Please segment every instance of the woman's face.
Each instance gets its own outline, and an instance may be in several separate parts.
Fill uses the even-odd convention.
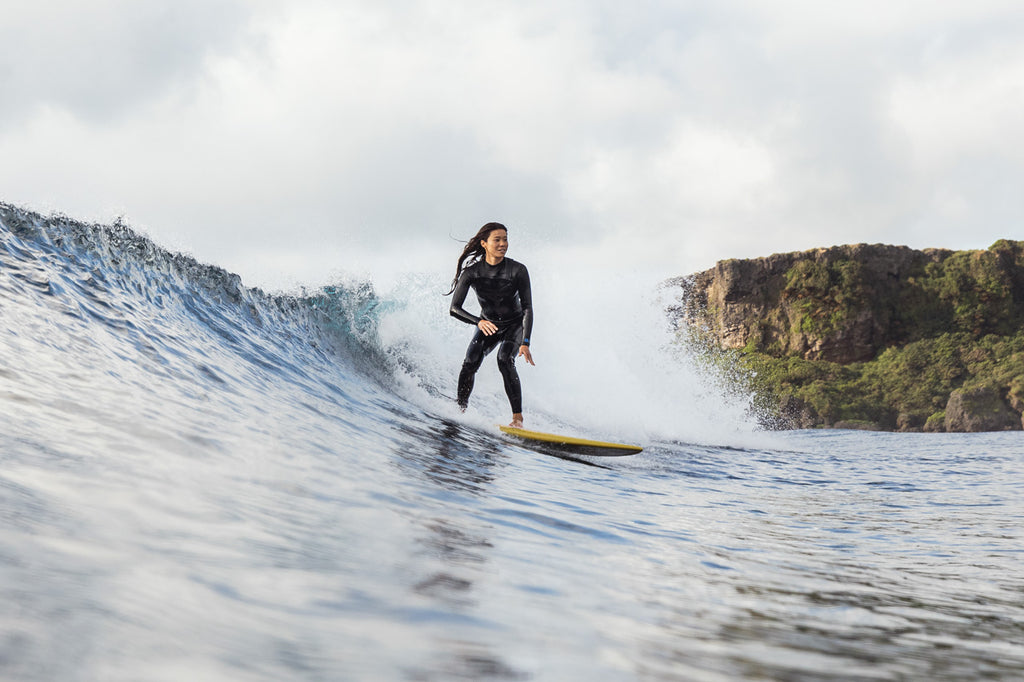
[[[503,259],[508,248],[508,244],[507,231],[503,229],[496,229],[490,232],[487,239],[481,241],[488,262],[494,263]]]

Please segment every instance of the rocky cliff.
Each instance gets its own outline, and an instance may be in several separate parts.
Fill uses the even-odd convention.
[[[759,377],[753,383],[790,412],[795,426],[858,425],[907,430],[990,430],[1022,427],[1021,412],[1024,407],[1024,242],[1001,240],[984,251],[916,250],[901,246],[859,244],[773,255],[765,258],[721,261],[710,270],[668,282],[679,289],[679,305],[671,311],[690,337],[738,355]],[[911,386],[915,380],[929,382],[925,394]]]

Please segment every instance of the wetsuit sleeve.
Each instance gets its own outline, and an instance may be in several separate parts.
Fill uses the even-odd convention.
[[[528,271],[524,265],[519,274],[518,290],[520,302],[523,312],[523,345],[529,346],[531,339],[534,313],[533,312],[531,284]]]
[[[459,279],[453,293],[453,297],[450,309],[450,315],[469,324],[476,325],[483,319],[473,315],[464,309],[463,306],[469,290],[471,277],[468,272],[464,270]]]

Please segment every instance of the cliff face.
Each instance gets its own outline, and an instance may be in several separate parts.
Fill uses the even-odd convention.
[[[983,340],[1024,338],[1024,242],[1001,240],[985,251],[916,250],[900,246],[860,244],[773,255],[765,258],[722,261],[709,270],[670,282],[681,288],[680,305],[673,312],[690,327],[723,349],[736,349],[763,363],[771,360],[786,361],[795,368],[794,360],[850,367],[857,374],[865,365],[898,355],[894,349],[947,348],[955,337],[956,356],[943,384],[929,406],[916,406],[916,416],[902,411],[908,429],[922,426],[928,416],[937,424],[939,408],[922,417],[923,412],[946,406],[954,390],[982,381],[970,367],[970,351]],[[964,415],[964,396],[958,395],[947,425],[943,414],[942,428],[976,430],[963,425],[997,424]],[[778,376],[777,394],[780,402],[800,401],[800,393],[785,376]],[[996,392],[1009,411],[1018,400],[1010,385],[985,387]],[[866,420],[893,429],[904,406],[896,405],[889,408],[890,418]],[[818,410],[807,425],[829,425],[831,416]],[[1014,343],[999,352],[1014,360]],[[778,361],[771,369],[779,375]]]
[[[721,261],[712,269],[674,282],[684,289],[682,313],[688,322],[699,324],[709,330],[723,348],[747,348],[777,357],[798,356],[810,360],[826,360],[844,364],[872,359],[884,348],[947,332],[964,331],[979,336],[988,333],[1011,333],[1020,329],[1024,319],[1024,242],[1003,241],[986,251],[960,252],[932,249],[921,251],[899,246],[861,244],[774,255],[766,258]]]

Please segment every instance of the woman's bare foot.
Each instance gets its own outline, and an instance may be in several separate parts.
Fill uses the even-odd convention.
[[[522,413],[515,413],[510,424],[511,427],[516,428],[522,428],[524,422]]]

